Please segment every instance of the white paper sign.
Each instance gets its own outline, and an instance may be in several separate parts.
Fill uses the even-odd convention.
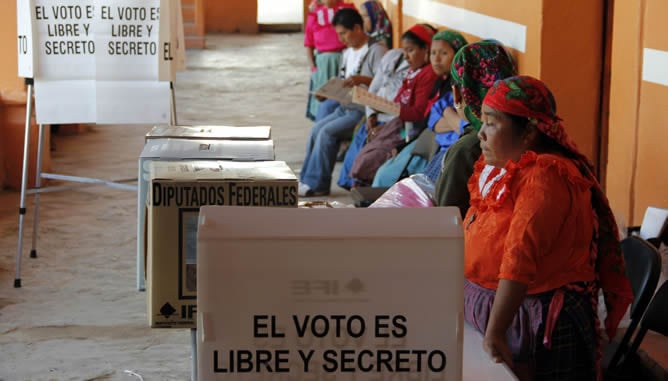
[[[18,60],[18,76],[26,78],[34,78],[34,65],[33,26],[31,14],[32,6],[32,0],[17,0],[17,38]]]
[[[463,248],[461,223],[457,208],[357,209],[299,209],[216,207],[201,207],[197,249],[198,378],[202,380],[397,380],[408,378],[419,380],[462,380],[463,302]],[[397,221],[414,221],[407,225]]]
[[[35,79],[60,80],[95,80],[95,56],[98,49],[92,29],[96,21],[94,6],[91,1],[63,0],[34,0],[33,14],[36,33],[36,59],[37,67],[34,75]]]
[[[160,24],[161,23],[159,41],[160,50],[159,65],[159,78],[162,80],[170,81],[175,79],[176,69],[175,60],[177,44],[176,33],[171,33],[171,27],[177,22],[176,14],[180,12],[180,7],[178,11],[173,7],[177,4],[176,0],[160,0],[161,17]]]
[[[158,65],[162,49],[159,44],[160,28],[160,0],[94,0],[95,8],[99,10],[99,19],[94,27],[96,44],[101,48],[96,56],[97,79],[105,81],[114,80],[158,80]],[[165,33],[170,34],[168,29]]]
[[[171,7],[177,3],[173,0],[17,0],[19,59],[19,74],[35,79],[36,112],[38,123],[94,123],[109,124],[122,123],[153,124],[169,122],[171,100],[169,82],[160,82],[160,64],[165,65],[165,52],[170,46],[161,46],[161,34],[170,41],[172,22],[161,23],[160,14],[161,6]]]

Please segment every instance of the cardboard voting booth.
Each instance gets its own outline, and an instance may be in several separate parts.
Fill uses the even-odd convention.
[[[271,139],[271,126],[246,126],[242,127],[232,126],[190,126],[168,125],[154,126],[146,135],[146,140],[167,138],[190,139],[230,140],[266,140]]]
[[[138,290],[144,290],[145,268],[144,262],[146,246],[145,238],[146,230],[146,202],[148,194],[148,186],[150,174],[150,163],[156,161],[203,160],[267,161],[275,160],[273,140],[216,140],[168,139],[150,139],[146,144],[139,157],[138,173],[137,238],[137,286]],[[257,131],[250,130],[247,135],[258,136]],[[243,133],[238,132],[233,136],[243,136]]]
[[[375,209],[296,209],[217,207],[206,206],[201,209],[198,242],[198,335],[197,344],[199,380],[462,380],[463,315],[463,236],[458,208]]]
[[[176,123],[176,107],[173,83],[176,79],[176,71],[185,69],[185,44],[181,0],[16,0],[18,75],[25,78],[26,98],[25,136],[31,136],[33,110],[38,129],[36,176],[35,203],[33,223],[33,236],[38,237],[39,194],[50,190],[41,186],[41,178],[102,185],[136,191],[136,186],[98,179],[41,172],[44,141],[44,125],[73,123],[128,124]],[[15,287],[21,287],[21,264],[23,249],[23,236],[31,139],[25,138],[24,148],[17,249]],[[30,256],[37,258],[37,238],[34,237]]]
[[[152,162],[148,204],[147,237],[147,291],[149,324],[154,328],[194,328],[197,303],[196,277],[198,216],[200,207],[207,205],[234,205],[296,208],[298,202],[297,191],[297,179],[285,162],[183,161],[179,162]]]

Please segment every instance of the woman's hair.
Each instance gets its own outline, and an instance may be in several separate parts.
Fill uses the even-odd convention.
[[[332,26],[341,26],[349,30],[353,30],[355,25],[358,25],[363,28],[364,23],[362,17],[356,9],[350,8],[343,8],[337,11],[332,21]]]
[[[451,91],[452,83],[450,76],[446,78],[441,75],[435,82],[431,92],[429,96],[430,99],[435,97],[440,94],[440,96],[450,91]]]

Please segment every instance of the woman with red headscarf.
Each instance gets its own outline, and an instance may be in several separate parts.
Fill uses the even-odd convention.
[[[552,380],[600,380],[601,343],[596,312],[598,291],[603,288],[607,306],[606,331],[611,338],[632,297],[618,240],[617,227],[605,196],[593,174],[593,167],[568,136],[558,116],[553,96],[543,82],[527,76],[518,76],[497,81],[484,98],[481,114],[483,124],[478,134],[482,155],[469,182],[471,205],[465,218],[465,319],[484,334],[484,349],[495,359],[510,364],[521,379]]]

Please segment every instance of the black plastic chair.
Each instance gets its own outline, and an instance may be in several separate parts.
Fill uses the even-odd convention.
[[[656,247],[641,238],[635,236],[626,238],[621,242],[626,268],[626,273],[631,285],[632,290],[634,297],[630,310],[630,314],[631,322],[622,339],[615,349],[611,359],[607,364],[604,361],[604,368],[611,369],[615,368],[618,364],[624,353],[628,350],[630,341],[644,314],[657,286],[660,275],[661,267],[661,257]]]
[[[668,281],[662,284],[649,305],[641,322],[639,330],[630,347],[628,353],[631,354],[636,353],[642,341],[649,330],[668,336]]]
[[[604,380],[607,381],[629,381],[633,380],[654,381],[664,381],[668,379],[668,372],[648,356],[639,354],[638,349],[648,331],[654,331],[668,337],[668,282],[664,282],[659,289],[647,308],[639,329],[628,351],[625,353],[621,362],[613,371],[606,374]]]
[[[434,132],[428,129],[424,129],[416,139],[415,144],[412,149],[410,158],[403,169],[401,174],[399,180],[409,176],[408,169],[411,163],[415,157],[422,158],[428,162],[430,161],[432,157],[437,151],[439,147],[435,139],[436,135]]]

